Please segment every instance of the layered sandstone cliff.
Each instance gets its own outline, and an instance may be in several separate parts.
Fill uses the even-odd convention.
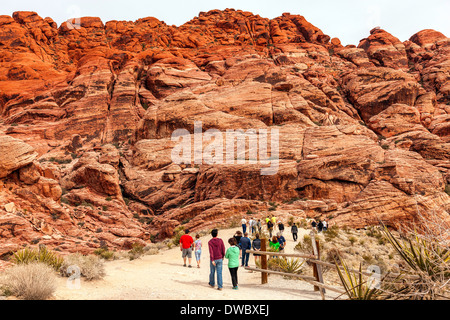
[[[359,227],[384,221],[389,224],[413,220],[420,214],[449,220],[450,198],[445,189],[450,180],[450,39],[438,31],[424,29],[403,42],[384,30],[376,28],[357,46],[342,46],[338,38],[332,39],[299,15],[286,14],[271,20],[244,11],[228,9],[205,12],[179,27],[169,26],[153,17],[134,21],[103,21],[90,17],[81,18],[78,24],[67,22],[58,27],[54,21],[32,12],[17,12],[10,16],[0,16],[0,213],[1,255],[24,243],[43,243],[64,251],[88,251],[103,245],[124,249],[134,243],[170,237],[175,227],[182,225],[195,231],[223,223],[249,212],[304,217],[329,217],[330,222]],[[280,162],[277,174],[262,176],[261,165],[255,163],[182,165],[174,164],[171,155],[174,145],[171,137],[174,130],[185,129],[193,134],[195,122],[201,122],[203,130],[252,129],[279,130]]]

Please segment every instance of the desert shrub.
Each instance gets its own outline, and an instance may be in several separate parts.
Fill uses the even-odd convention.
[[[29,263],[16,265],[6,270],[5,275],[2,277],[1,282],[3,288],[6,293],[27,300],[46,300],[52,296],[56,289],[56,277],[52,268],[46,264],[33,261]]]
[[[115,258],[115,254],[114,252],[109,250],[106,248],[99,248],[94,251],[94,254],[106,260],[112,260]]]
[[[450,194],[450,184],[446,184],[445,187],[445,191],[449,196]]]
[[[331,263],[335,263],[337,260],[339,263],[340,259],[338,258],[343,257],[343,253],[337,248],[330,248],[330,249],[326,251],[325,260],[325,261]]]
[[[326,241],[331,241],[336,238],[339,237],[339,232],[340,230],[338,226],[337,225],[333,225],[324,232],[324,234]]]
[[[362,258],[367,265],[368,263],[368,265],[376,263],[376,259],[370,254],[364,254],[363,253]]]
[[[305,235],[304,235],[302,240],[296,245],[294,249],[303,253],[311,255],[312,253],[313,255],[313,248],[311,238],[311,236],[307,234]],[[324,243],[323,241],[319,241],[319,251],[323,253],[324,251]]]
[[[279,205],[274,202],[270,201],[269,202],[269,206],[271,206],[267,209],[270,211],[276,211],[278,206]]]
[[[383,237],[383,235],[379,228],[378,228],[374,226],[371,226],[367,228],[366,234],[367,236],[376,238],[378,239]]]
[[[260,236],[260,239],[269,239],[270,237],[269,231],[264,228],[262,228],[260,234],[259,232]],[[268,243],[267,246],[268,248]]]
[[[308,228],[308,223],[306,219],[301,219],[301,220],[298,227],[301,228],[305,229]]]
[[[145,248],[142,244],[136,243],[135,242],[132,246],[132,247],[128,253],[129,254],[129,258],[130,260],[134,260],[139,258],[143,255],[144,255],[145,250],[143,249]]]
[[[348,239],[352,246],[357,242],[357,238],[353,236],[350,236]]]
[[[145,256],[146,255],[155,255],[159,253],[159,250],[157,246],[155,245],[151,245],[153,246],[146,246],[144,249]]]
[[[47,265],[58,271],[62,265],[64,261],[62,257],[49,250],[45,247],[41,247],[38,249],[32,249],[27,247],[14,253],[12,257],[12,262],[16,264],[29,264],[33,262],[39,262]]]
[[[176,228],[175,228],[174,232],[174,236],[172,241],[173,245],[179,245],[180,238],[185,234],[185,230],[184,232],[185,227],[184,226],[180,226]]]
[[[295,220],[294,222],[294,217],[292,216],[291,215],[288,219],[288,224],[287,222],[288,226],[292,227],[291,226],[294,224]]]
[[[72,266],[78,267],[81,273],[81,276],[85,277],[89,281],[102,279],[105,275],[104,261],[99,257],[95,255],[83,255],[80,253],[76,253],[67,256],[64,260],[64,262],[60,269],[60,272],[62,276],[70,277],[73,274],[70,272]]]
[[[306,254],[312,254],[313,250],[313,249],[311,241],[311,237],[308,235],[304,235],[303,239],[300,241],[298,243],[295,247],[295,251],[296,250]]]
[[[278,258],[273,258],[268,260],[268,269],[276,271],[284,272],[285,273],[300,274],[302,271],[302,267],[304,263],[304,260],[297,258],[293,258],[287,259],[276,257]]]

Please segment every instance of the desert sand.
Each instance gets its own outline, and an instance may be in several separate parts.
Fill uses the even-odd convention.
[[[80,289],[71,289],[67,284],[67,279],[62,278],[58,279],[58,287],[55,294],[55,299],[60,300],[234,300],[238,299],[251,300],[283,300],[287,299],[308,300],[321,299],[320,294],[313,291],[313,286],[306,282],[297,280],[287,280],[277,275],[270,275],[268,284],[261,285],[261,274],[257,272],[250,272],[241,267],[238,272],[239,284],[239,290],[232,290],[230,275],[227,266],[227,260],[225,260],[223,273],[224,287],[222,291],[212,288],[208,285],[209,273],[209,253],[206,244],[212,237],[208,235],[201,238],[203,245],[201,268],[196,267],[195,257],[193,257],[193,268],[184,267],[179,247],[160,251],[157,255],[146,255],[136,260],[116,260],[105,263],[106,275],[102,280],[88,282],[82,279]],[[228,247],[227,239],[231,237],[238,228],[219,231],[219,237],[223,239],[226,247]],[[287,243],[286,252],[293,252],[295,244],[288,229],[284,233]],[[330,299],[336,296],[333,292],[327,292],[327,298]],[[254,258],[251,254],[249,266],[255,266]],[[310,231],[299,229],[299,237]]]

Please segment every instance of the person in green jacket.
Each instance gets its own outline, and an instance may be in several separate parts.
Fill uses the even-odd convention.
[[[270,240],[269,241],[269,247],[271,251],[278,252],[280,251],[280,244],[277,237],[276,236],[272,236],[274,237]],[[276,258],[278,256],[273,256],[273,258]]]
[[[228,240],[228,242],[231,246],[231,247],[227,249],[225,256],[226,259],[228,259],[228,266],[231,276],[233,288],[235,290],[239,289],[238,288],[238,276],[237,274],[239,266],[239,262],[240,250],[238,246],[237,247],[237,242],[235,238],[233,237]]]

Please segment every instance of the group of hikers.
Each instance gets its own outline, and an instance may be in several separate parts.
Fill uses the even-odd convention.
[[[319,220],[313,220],[311,224],[312,228],[319,232],[319,233],[323,231],[327,231],[328,225],[328,224],[325,218],[323,221]]]
[[[242,232],[239,230],[228,240],[229,248],[226,250],[223,240],[218,237],[218,230],[214,229],[211,233],[212,239],[208,241],[208,246],[210,257],[210,266],[209,285],[214,288],[217,280],[218,291],[223,289],[223,283],[222,272],[224,259],[228,259],[228,268],[230,273],[233,289],[238,290],[238,267],[248,267],[250,255],[249,250],[257,251],[261,251],[261,242],[260,235],[262,231],[262,226],[261,219],[255,220],[251,218],[248,223],[244,216],[241,221]],[[195,237],[195,241],[189,234],[190,230],[186,229],[184,234],[179,241],[184,263],[184,267],[192,268],[192,253],[194,253],[197,264],[197,268],[200,268],[202,251],[202,242],[198,233]],[[265,219],[266,226],[269,233],[269,250],[276,252],[284,252],[286,244],[286,240],[283,235],[285,229],[284,224],[280,221],[277,225],[276,217],[272,216]],[[311,227],[319,232],[326,231],[327,227],[327,221],[312,221]],[[291,231],[294,242],[298,240],[298,227],[296,223],[291,224]],[[260,260],[260,255],[253,253],[256,265]],[[247,231],[247,225],[254,238],[255,239],[251,240]],[[274,229],[278,226],[278,232],[273,236]]]

